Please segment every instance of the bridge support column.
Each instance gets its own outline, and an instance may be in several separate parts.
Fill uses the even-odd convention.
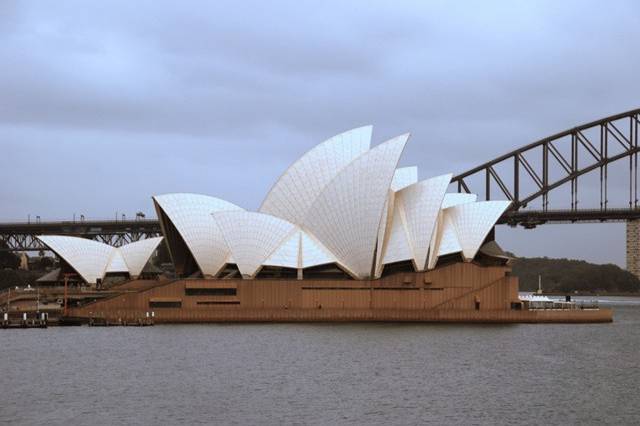
[[[626,225],[626,269],[636,276],[640,278],[640,219],[635,219],[633,220],[627,220]]]

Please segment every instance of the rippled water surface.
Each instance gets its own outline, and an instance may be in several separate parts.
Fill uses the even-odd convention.
[[[289,424],[640,424],[640,302],[636,299],[608,299],[615,312],[615,323],[590,325],[488,325],[320,324],[200,325],[106,328],[71,327],[40,330],[0,330],[1,387],[0,423],[23,424]]]

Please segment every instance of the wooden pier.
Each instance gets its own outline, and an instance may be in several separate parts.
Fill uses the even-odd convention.
[[[48,328],[48,320],[45,318],[18,319],[10,318],[12,319],[7,318],[3,319],[0,325],[0,328],[5,329],[16,329],[39,328]]]

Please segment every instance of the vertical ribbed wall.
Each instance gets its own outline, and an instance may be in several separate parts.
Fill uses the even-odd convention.
[[[628,220],[626,226],[626,269],[638,277],[640,277],[640,220],[636,219],[637,220]]]

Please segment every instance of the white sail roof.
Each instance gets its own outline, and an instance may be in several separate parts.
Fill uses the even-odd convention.
[[[48,235],[36,237],[74,269],[87,283],[94,284],[99,279],[103,279],[106,273],[124,272],[129,273],[132,277],[138,275],[157,246],[162,241],[163,237],[152,238],[128,244],[117,248],[107,244],[83,238],[66,236]]]
[[[463,255],[465,259],[470,260],[474,258],[477,252],[487,236],[497,221],[510,205],[511,201],[480,201],[482,202],[468,203],[454,206],[447,209],[446,213],[450,214],[450,218],[461,246]]]
[[[274,185],[266,197],[259,211],[279,217],[298,225],[302,223],[312,204],[325,187],[344,167],[369,149],[372,132],[372,126],[365,126],[348,131],[333,137],[313,148],[290,166]]]
[[[199,194],[183,193],[158,195],[153,197],[154,201],[163,211],[177,230],[192,254],[203,275],[215,276],[224,265],[229,253],[225,240],[216,222],[210,215],[215,212],[226,211],[244,211],[241,207],[227,201],[214,197]]]
[[[418,170],[416,166],[396,168],[410,134],[402,135],[369,149],[372,127],[366,126],[343,133],[318,145],[289,167],[269,192],[259,212],[247,212],[235,204],[210,196],[184,193],[153,196],[163,232],[167,233],[169,247],[180,274],[188,275],[194,272],[189,257],[182,256],[189,250],[204,277],[216,276],[226,263],[236,263],[244,277],[254,277],[264,265],[302,269],[335,262],[355,278],[379,277],[385,264],[411,260],[417,270],[435,267],[439,256],[460,252],[467,261],[474,257],[497,220],[509,206],[509,202],[477,202],[474,194],[446,194],[451,174],[418,182]],[[42,241],[74,268],[88,282],[93,282],[110,272],[127,272],[132,276],[138,276],[162,238],[148,239],[117,248],[93,241],[70,237],[41,237]]]
[[[45,245],[63,259],[88,283],[96,283],[96,280],[104,277],[112,253],[115,248],[106,244],[92,240],[77,237],[50,235],[38,237]]]
[[[118,251],[122,256],[129,272],[132,277],[138,277],[151,256],[163,239],[163,237],[156,237],[141,240],[127,244],[118,248]]]
[[[225,211],[214,213],[213,215],[239,269],[244,277],[253,277],[268,258],[296,229],[295,225],[283,219],[274,216],[256,212],[238,211]]]
[[[334,179],[326,185],[305,216],[304,227],[312,232],[331,252],[345,268],[356,277],[363,278],[371,274],[376,241],[381,223],[384,206],[398,161],[410,134],[405,134],[381,144],[363,154],[338,173]]]
[[[438,215],[444,196],[453,174],[447,174],[418,182],[409,186],[398,192],[395,206],[400,212],[413,255],[413,259],[417,270],[422,271],[427,267],[427,257]]]

